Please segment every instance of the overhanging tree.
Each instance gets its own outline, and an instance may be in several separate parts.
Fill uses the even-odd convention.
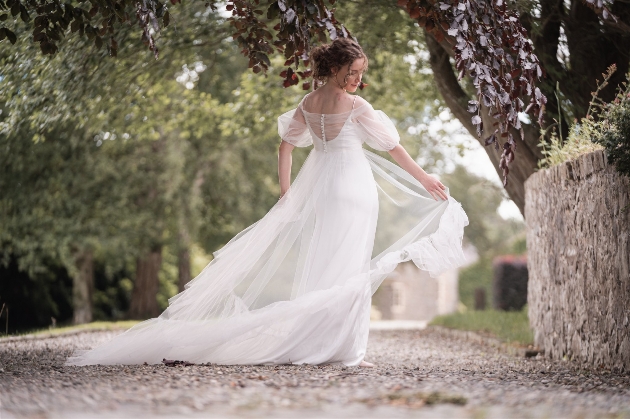
[[[628,66],[628,41],[629,5],[622,2],[599,2],[574,0],[569,3],[547,0],[516,3],[509,7],[504,1],[462,0],[433,1],[399,0],[398,4],[424,29],[437,85],[451,111],[473,135],[477,136],[484,145],[494,145],[496,150],[486,149],[491,160],[504,179],[508,193],[522,211],[524,204],[524,180],[534,171],[541,156],[538,147],[539,133],[534,124],[521,122],[519,115],[523,111],[530,110],[534,119],[548,124],[562,116],[583,116],[584,103],[588,102],[597,75],[610,64],[616,63],[622,71]],[[229,20],[235,31],[235,37],[254,72],[266,71],[270,65],[269,56],[277,52],[284,54],[288,68],[282,73],[285,86],[296,84],[302,79],[306,89],[309,85],[308,52],[312,43],[350,34],[323,1],[262,0],[235,0],[227,2],[226,10],[232,14]],[[116,56],[118,49],[117,33],[120,27],[133,21],[140,24],[143,40],[156,55],[160,29],[170,23],[171,15],[167,5],[157,0],[138,2],[131,0],[110,1],[92,0],[87,8],[81,4],[3,0],[13,16],[29,22],[32,15],[37,17],[30,23],[33,35],[44,54],[55,54],[63,36],[69,31],[77,32],[101,48],[106,38],[110,54]],[[15,32],[6,25],[0,32],[0,37],[17,42]],[[550,115],[543,121],[543,114],[546,97],[550,98]],[[562,104],[555,103],[554,87],[560,85]],[[538,89],[534,85],[545,72],[550,77]],[[566,62],[558,64],[557,54],[568,50]],[[542,54],[540,60],[533,52],[533,47]],[[216,9],[215,2],[207,2],[210,9]],[[612,80],[611,93],[619,80]],[[619,79],[625,72],[619,71]]]
[[[487,141],[498,146],[501,137],[503,150],[499,164],[506,181],[516,146],[514,131],[519,131],[524,138],[518,114],[524,107],[521,97],[528,96],[532,99],[526,110],[533,110],[539,120],[542,115],[545,98],[533,85],[542,73],[536,57],[515,12],[500,1],[495,3],[469,0],[452,0],[441,3],[411,0],[401,0],[397,3],[441,42],[446,34],[455,38],[456,65],[461,79],[466,74],[472,76],[477,97],[469,103],[470,110],[478,113],[470,120],[479,135],[483,134],[484,122],[493,126],[488,132]],[[249,59],[249,65],[255,72],[266,71],[270,65],[269,56],[275,52],[283,52],[287,69],[282,72],[285,87],[299,83],[299,79],[309,79],[311,70],[297,71],[302,63],[308,68],[308,54],[312,42],[350,35],[347,29],[335,19],[334,10],[329,10],[322,1],[259,1],[234,0],[227,3],[226,10],[233,13],[229,20],[236,32],[233,36]],[[159,17],[164,27],[170,23],[170,14],[166,5],[157,1],[134,2],[123,0],[114,3],[93,1],[89,10],[67,4],[63,5],[53,2],[37,5],[17,0],[7,0],[13,15],[29,21],[29,6],[38,15],[33,24],[33,40],[38,41],[44,55],[57,52],[57,44],[68,28],[94,40],[96,47],[102,47],[102,36],[110,36],[109,50],[111,55],[117,55],[118,44],[115,38],[117,25],[131,21],[131,10],[135,7],[137,21],[142,27],[143,39],[158,57],[154,36],[160,29]],[[490,116],[497,121],[484,121],[484,116]],[[4,34],[8,34],[11,29],[3,28]],[[311,83],[305,82],[303,87],[308,88]],[[11,41],[15,42],[16,35],[12,35]],[[212,1],[208,7],[216,8]]]

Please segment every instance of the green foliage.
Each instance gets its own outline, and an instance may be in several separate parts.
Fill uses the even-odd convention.
[[[74,38],[67,41],[68,53],[50,59],[42,57],[31,44],[19,44],[20,54],[10,53],[4,45],[0,50],[0,94],[2,98],[0,120],[0,147],[7,152],[0,153],[0,256],[5,264],[13,259],[31,279],[58,269],[72,273],[75,269],[74,255],[85,249],[92,249],[96,262],[94,313],[96,319],[121,318],[128,307],[135,267],[134,259],[156,244],[167,244],[166,248],[177,254],[182,229],[187,231],[188,240],[197,240],[196,227],[205,202],[199,198],[199,187],[211,176],[212,162],[217,160],[233,138],[221,136],[217,121],[224,118],[222,106],[208,94],[194,88],[194,77],[186,83],[174,81],[183,64],[203,62],[202,67],[214,63],[203,54],[235,66],[239,61],[230,41],[223,42],[222,23],[218,16],[198,13],[199,6],[179,7],[176,15],[192,24],[172,37],[164,33],[164,41],[172,46],[164,60],[157,63],[129,43],[121,44],[118,59],[112,60],[98,53],[86,54],[72,48],[84,41]],[[20,298],[35,299],[37,293],[25,287],[19,296],[0,293],[0,301],[14,305]],[[161,303],[174,294],[173,281],[162,281]],[[41,303],[44,325],[49,324],[48,305]],[[232,190],[213,179],[214,186],[230,194]],[[237,85],[241,73],[227,73]],[[200,41],[207,49],[197,49],[192,40]],[[30,327],[43,326],[41,321],[30,321]],[[40,287],[44,295],[51,298],[47,287]],[[12,316],[10,324],[19,319]]]
[[[474,305],[474,289],[481,288],[486,289],[487,303],[491,303],[492,289],[491,285],[493,276],[492,259],[496,256],[507,253],[520,254],[525,253],[525,227],[523,221],[511,219],[505,220],[496,211],[505,197],[501,188],[486,179],[469,173],[465,167],[457,165],[455,170],[443,176],[443,183],[449,186],[450,193],[461,203],[469,218],[469,224],[465,230],[465,240],[475,246],[479,256],[479,260],[470,266],[461,269],[459,275],[459,296],[461,303],[471,310]]]
[[[127,267],[114,272],[110,269],[107,269],[102,262],[96,264],[94,271],[93,310],[93,318],[95,321],[114,320],[120,320],[125,318],[129,306],[133,285],[133,272]]]
[[[524,222],[513,219],[504,220],[497,211],[505,197],[503,190],[497,185],[486,179],[468,172],[464,166],[457,165],[453,171],[442,176],[443,183],[448,185],[450,193],[461,203],[469,218],[469,224],[465,231],[465,238],[474,245],[481,257],[489,257],[506,252],[514,251],[515,241],[524,234]]]
[[[553,124],[541,130],[541,138],[548,137],[548,141],[542,141],[538,144],[544,157],[538,161],[538,167],[541,168],[551,167],[576,158],[581,155],[600,149],[602,147],[593,142],[593,139],[599,129],[599,124],[594,122],[592,118],[587,117],[582,119],[580,125],[576,122],[569,129],[569,135],[565,142],[562,136],[562,112],[559,112],[558,120]],[[596,98],[598,94],[605,85],[612,74],[612,70],[605,79],[603,85],[598,86],[597,92],[593,93],[593,97]],[[560,86],[557,82],[555,95],[557,103],[562,103],[560,99]]]
[[[492,302],[492,287],[493,271],[492,260],[488,257],[481,257],[478,261],[471,265],[460,269],[459,274],[459,301],[465,306],[468,311],[474,309],[474,293],[477,288],[484,289],[486,294],[486,302],[487,306],[491,306]]]
[[[7,323],[7,307],[8,309],[8,333],[17,333],[25,331],[35,327],[48,327],[52,322],[52,318],[59,320],[68,319],[72,314],[71,287],[73,282],[63,267],[59,266],[59,262],[50,259],[40,262],[47,267],[36,272],[27,273],[19,269],[16,259],[12,258],[6,265],[0,265],[0,307],[5,306],[0,318],[0,334],[4,334]]]
[[[491,310],[479,311],[470,311],[440,316],[436,317],[431,323],[432,325],[441,326],[454,329],[486,333],[490,334],[504,342],[525,345],[533,345],[533,334],[529,326],[529,322],[527,312],[527,306],[521,312],[508,312]]]
[[[492,245],[492,238],[493,224],[502,220],[496,212],[503,199],[502,189],[487,179],[468,173],[464,166],[458,165],[452,172],[443,176],[443,183],[449,187],[449,192],[461,203],[469,218],[469,224],[465,231],[466,237],[481,253],[489,250]]]
[[[595,137],[595,131],[599,128],[592,122],[587,120],[583,120],[581,125],[576,124],[572,126],[569,136],[566,141],[562,141],[555,130],[550,134],[548,142],[541,142],[539,146],[544,157],[538,161],[538,167],[543,168],[552,167],[574,159],[583,154],[602,149],[602,147],[591,140]]]
[[[192,248],[199,266],[204,267],[209,255],[245,227],[261,218],[277,200],[279,191],[277,179],[277,116],[296,106],[305,92],[298,85],[283,90],[279,73],[285,62],[280,56],[272,59],[266,76],[250,73],[224,19],[195,2],[172,9],[172,21],[186,21],[176,32],[171,26],[160,34],[163,55],[159,61],[130,40],[134,27],[121,28],[116,60],[103,51],[84,52],[93,42],[77,36],[69,36],[55,57],[42,57],[35,44],[22,42],[10,47],[0,43],[0,150],[0,210],[0,255],[6,263],[13,261],[30,276],[54,274],[57,269],[71,276],[75,270],[75,255],[88,248],[96,260],[94,301],[95,319],[121,319],[129,304],[136,259],[155,246],[163,248],[158,300],[162,309],[177,289],[177,256],[181,248]],[[428,121],[443,110],[427,61],[423,35],[410,17],[391,4],[369,0],[345,5],[343,18],[370,55],[369,86],[360,94],[393,118],[410,153],[430,163],[423,166],[430,171],[440,167],[444,155],[425,134]],[[482,249],[491,246],[497,234],[483,213],[494,214],[501,201],[500,190],[471,185],[464,168],[458,168],[447,181],[455,197],[463,199],[475,225],[466,238]],[[294,176],[309,150],[294,150]],[[55,303],[49,287],[40,287],[49,304]],[[39,298],[25,286],[22,291],[27,298]],[[41,319],[48,324],[52,307]],[[22,40],[25,29],[16,28]]]
[[[107,51],[93,49],[89,40],[76,35],[65,37],[59,54],[52,57],[42,56],[37,45],[31,42],[20,42],[15,47],[0,42],[0,96],[4,110],[0,116],[0,135],[10,135],[18,131],[35,140],[48,129],[66,123],[91,131],[93,135],[107,125],[110,117],[123,116],[142,107],[148,89],[166,80],[171,80],[183,67],[201,61],[209,68],[204,77],[216,83],[217,77],[228,76],[217,85],[216,91],[226,94],[245,68],[247,63],[239,54],[228,35],[228,25],[218,14],[210,12],[203,3],[192,2],[172,9],[171,16],[174,22],[187,22],[180,27],[175,25],[161,32],[160,41],[163,48],[161,60],[156,61],[143,45],[132,40],[137,27],[123,24],[119,29],[119,45],[117,58],[109,57]],[[16,28],[19,38],[28,37],[27,27]],[[161,115],[150,115],[157,118]]]
[[[601,119],[602,129],[594,139],[605,148],[609,161],[614,163],[618,172],[630,177],[630,83],[627,82],[622,84],[614,101],[603,106],[600,116]],[[630,73],[627,73],[627,80],[630,81]]]
[[[593,95],[587,116],[581,119],[579,123],[574,123],[565,142],[553,130],[548,144],[541,142],[542,152],[545,157],[538,162],[540,168],[551,167],[573,159],[583,154],[597,150],[605,149],[610,162],[614,164],[619,173],[630,176],[630,85],[626,82],[621,84],[613,101],[606,103],[597,96],[607,85],[613,74],[616,70],[616,66],[611,66],[596,90]],[[627,77],[630,81],[630,72]]]

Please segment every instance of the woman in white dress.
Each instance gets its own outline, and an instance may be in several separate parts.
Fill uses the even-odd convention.
[[[169,307],[157,318],[142,322],[107,343],[88,351],[79,351],[67,360],[67,365],[160,363],[164,358],[195,363],[237,364],[311,364],[342,363],[349,366],[373,366],[364,360],[369,330],[371,296],[383,280],[399,263],[410,260],[433,276],[466,262],[461,247],[464,227],[469,222],[460,204],[448,195],[448,190],[435,178],[425,173],[399,143],[399,136],[392,122],[363,99],[348,93],[357,91],[368,60],[358,44],[348,39],[340,39],[313,50],[311,55],[315,78],[326,84],[303,98],[298,107],[279,117],[279,133],[282,139],[279,151],[280,200],[262,219],[240,233],[214,255],[213,261],[177,295],[169,300]],[[291,153],[294,147],[306,147],[312,145],[313,149],[292,185],[290,185]],[[400,167],[363,148],[363,142],[380,151],[387,151]]]

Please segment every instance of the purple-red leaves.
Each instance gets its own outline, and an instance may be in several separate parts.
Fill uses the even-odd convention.
[[[264,11],[259,6],[259,2],[244,0],[230,0],[226,9],[232,12],[232,16],[228,20],[236,30],[233,36],[239,43],[242,53],[249,58],[249,65],[256,72],[266,72],[270,65],[269,55],[275,52],[281,52],[286,59],[285,66],[292,66],[281,72],[284,87],[297,85],[300,79],[304,80],[302,87],[306,90],[311,83],[305,80],[312,76],[311,71],[295,72],[302,65],[307,68],[309,64],[308,58],[313,36],[321,42],[326,42],[326,33],[332,39],[350,36],[349,32],[334,18],[334,10],[330,10],[320,1],[306,0],[299,2],[280,0],[268,2],[266,7],[266,20],[261,20],[259,16],[265,15]],[[267,30],[267,24],[271,21],[280,21],[273,28],[275,36]]]
[[[412,18],[416,18],[418,23],[440,43],[446,36],[455,53],[455,66],[459,79],[469,76],[476,90],[477,100],[471,100],[468,105],[468,111],[475,114],[471,120],[480,137],[483,133],[483,122],[481,116],[481,104],[496,121],[493,125],[498,129],[483,141],[487,145],[495,144],[498,149],[497,135],[508,140],[503,144],[502,165],[505,183],[507,183],[508,167],[513,160],[516,145],[509,131],[515,129],[523,131],[517,114],[523,111],[524,104],[519,96],[530,96],[530,102],[525,112],[532,112],[540,124],[543,115],[546,98],[534,84],[544,75],[538,59],[533,52],[532,42],[527,38],[527,32],[522,26],[515,11],[508,9],[502,0],[493,1],[481,0],[444,0],[435,2],[426,0],[410,0],[403,2],[398,1],[398,5],[406,10]],[[421,7],[424,11],[421,18],[416,17]]]

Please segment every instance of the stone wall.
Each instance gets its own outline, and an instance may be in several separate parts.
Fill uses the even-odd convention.
[[[561,165],[535,173],[525,182],[526,196],[525,215],[527,228],[528,266],[529,273],[528,302],[530,323],[534,331],[536,344],[544,349],[547,356],[557,359],[568,358],[587,365],[630,370],[630,179],[621,176],[608,164],[604,153],[598,150]]]

